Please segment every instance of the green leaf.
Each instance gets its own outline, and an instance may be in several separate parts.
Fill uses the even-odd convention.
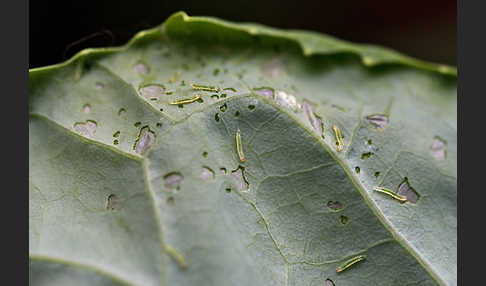
[[[456,91],[457,81],[455,68],[423,62],[383,48],[352,44],[317,33],[279,30],[255,24],[236,24],[208,17],[189,17],[183,12],[174,14],[162,26],[138,33],[125,47],[84,50],[63,64],[30,70],[29,169],[30,285],[333,285],[457,285],[456,260]],[[236,133],[241,135],[237,151]]]

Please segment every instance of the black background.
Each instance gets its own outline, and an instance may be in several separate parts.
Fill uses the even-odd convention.
[[[92,0],[70,1],[47,1],[35,0],[29,2],[29,68],[59,63],[70,57],[83,48],[121,45],[125,43],[139,30],[150,28],[160,24],[173,13],[182,10],[193,16],[213,16],[236,22],[255,22],[281,28],[313,30],[332,35],[348,41],[377,44],[389,47],[414,57],[431,61],[456,65],[456,37],[457,3],[453,0],[430,0],[386,1],[382,0],[362,1],[278,1],[228,0],[204,1],[200,0],[144,1],[106,1]]]

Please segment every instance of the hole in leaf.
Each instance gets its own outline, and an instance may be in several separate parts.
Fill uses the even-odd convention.
[[[112,194],[111,194],[107,197],[106,202],[106,207],[105,205],[106,210],[112,211],[116,209],[117,205],[117,199],[116,195]]]
[[[248,109],[250,110],[254,110],[255,109],[255,105],[248,105]]]
[[[442,160],[446,158],[447,152],[446,153],[447,142],[443,139],[437,136],[435,136],[431,147],[433,157],[434,157],[439,160]]]
[[[364,160],[368,159],[370,157],[372,157],[370,156],[374,154],[371,152],[365,152],[367,153],[363,153],[361,156],[361,159]]]
[[[343,225],[347,224],[349,220],[347,216],[342,216],[341,215],[340,220]]]
[[[220,107],[221,112],[225,112],[227,109],[227,104],[226,103],[221,106]]]
[[[249,185],[247,179],[246,179],[244,170],[245,168],[239,165],[237,169],[232,171],[233,176],[236,180],[238,188],[241,191],[248,191],[249,187]]]
[[[137,139],[135,140],[134,147],[133,147],[136,152],[137,153],[142,155],[146,153],[149,148],[155,143],[155,134],[148,126],[144,126],[140,131]]]
[[[355,171],[358,175],[360,172],[360,167],[358,166],[355,167]]]
[[[342,204],[340,202],[336,201],[328,201],[327,206],[327,207],[333,211],[338,211],[342,209]]]
[[[212,180],[215,178],[215,174],[213,170],[210,168],[206,166],[204,166],[201,174],[203,179],[207,181]]]
[[[133,70],[138,73],[141,74],[145,75],[146,74],[149,72],[149,66],[146,64],[140,61],[133,66]]]
[[[86,113],[90,113],[91,109],[91,106],[89,104],[85,104],[83,107],[83,111]]]
[[[325,286],[335,286],[334,282],[330,279],[329,278],[325,280],[326,284]]]
[[[419,200],[420,196],[410,185],[408,180],[409,179],[405,177],[401,184],[399,185],[397,193],[399,195],[407,197],[407,200],[412,203],[416,203]]]
[[[97,124],[95,121],[91,120],[87,120],[85,123],[79,122],[75,123],[74,126],[75,131],[81,134],[82,135],[89,137],[93,137],[95,132],[96,132]]]
[[[375,128],[379,129],[383,129],[387,126],[388,122],[388,118],[386,115],[380,114],[376,114],[374,115],[370,115],[366,117],[370,124],[374,126]]]
[[[163,177],[164,179],[164,185],[169,189],[178,190],[180,187],[180,183],[182,182],[183,178],[182,174],[178,172],[172,172],[167,174]]]

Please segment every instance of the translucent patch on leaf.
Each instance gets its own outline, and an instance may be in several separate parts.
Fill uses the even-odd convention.
[[[268,77],[275,78],[279,77],[281,75],[285,74],[285,64],[282,59],[278,58],[274,58],[263,62],[261,67],[262,73],[263,75]]]
[[[445,159],[446,155],[447,155],[446,152],[447,142],[443,139],[437,136],[435,136],[431,147],[432,153],[432,154],[436,159],[441,160]]]
[[[133,70],[138,73],[146,75],[149,71],[149,66],[142,62],[138,62],[133,66]]]
[[[248,185],[249,185],[245,177],[244,171],[244,167],[240,166],[237,169],[232,171],[232,174],[233,176],[236,180],[238,189],[241,191],[248,191]]]
[[[300,110],[301,109],[301,105],[297,103],[296,97],[283,91],[276,91],[275,94],[275,99],[276,103],[282,106],[284,106],[291,109],[296,112]]]
[[[155,142],[155,134],[153,131],[152,132],[148,126],[146,126],[141,129],[138,137],[135,142],[134,147],[134,149],[137,153],[142,155],[146,153],[146,152]]]
[[[375,128],[380,129],[384,129],[388,124],[388,116],[380,114],[376,114],[374,115],[370,115],[366,117],[370,124],[372,124]]]
[[[212,180],[215,178],[215,174],[213,170],[211,168],[207,167],[204,167],[203,166],[201,175],[203,179],[207,181]]]
[[[322,125],[323,125],[322,121],[319,117],[314,114],[313,107],[306,101],[304,101],[302,107],[303,110],[309,120],[312,127],[316,132],[319,136],[322,136],[322,132],[323,130]]]
[[[150,85],[146,85],[139,88],[140,95],[145,98],[148,99],[156,98],[164,93],[164,86],[157,84],[148,84]]]
[[[90,113],[91,112],[91,108],[89,104],[85,104],[83,107],[83,111],[86,113]]]
[[[408,201],[412,203],[416,203],[420,197],[420,196],[410,185],[408,181],[409,180],[405,178],[403,182],[399,185],[397,193],[399,195],[406,197]]]
[[[327,206],[327,207],[333,211],[338,211],[342,209],[342,204],[340,202],[336,201],[328,201]]]
[[[261,96],[269,99],[273,99],[274,97],[274,93],[273,89],[267,88],[256,88],[254,89],[255,93],[256,93]]]
[[[177,189],[177,191],[180,187],[180,183],[182,182],[183,178],[182,174],[181,174],[178,172],[172,172],[167,174],[163,177],[164,179],[164,185],[169,189]]]
[[[88,120],[84,123],[82,123],[78,122],[74,124],[74,130],[84,136],[91,137],[93,137],[96,131],[97,125],[96,121]]]

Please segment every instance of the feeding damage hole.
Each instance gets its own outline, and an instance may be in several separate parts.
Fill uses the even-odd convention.
[[[149,66],[146,64],[140,61],[133,66],[133,70],[138,73],[141,74],[145,75],[146,74],[149,72]]]
[[[374,174],[375,178],[378,178],[380,174],[380,172],[375,172]]]
[[[358,166],[355,167],[355,171],[358,175],[360,172],[360,167]]]
[[[91,106],[89,104],[85,104],[83,107],[83,111],[86,113],[90,113],[91,111]]]
[[[443,139],[437,136],[435,136],[431,147],[432,153],[432,154],[436,159],[441,160],[445,159],[447,154],[446,150],[447,144],[447,142]]]
[[[236,117],[238,117],[240,114],[239,110],[238,112],[237,110],[234,115]]]
[[[219,119],[219,115],[217,112],[215,115],[215,121],[218,122],[219,122],[220,118]]]
[[[221,174],[227,174],[227,169],[223,167],[221,169],[220,167],[220,171],[223,173]]]
[[[324,286],[335,286],[334,282],[330,279],[328,277],[325,282],[326,282],[326,285]]]
[[[167,174],[163,177],[164,179],[164,184],[168,189],[172,189],[173,191],[181,189],[180,188],[180,183],[182,182],[183,178],[182,174],[178,172],[172,172]]]
[[[226,103],[221,106],[220,107],[221,112],[225,112],[227,109],[227,104]]]
[[[95,87],[98,89],[102,89],[104,86],[102,83],[98,82],[96,82]]]
[[[308,119],[312,127],[318,135],[323,137],[323,122],[321,118],[314,113],[313,108],[307,101],[304,101],[302,107],[302,108]]]
[[[239,190],[244,192],[249,190],[249,185],[244,172],[245,168],[239,165],[237,169],[232,171],[232,174],[235,179],[237,183],[237,186]]]
[[[367,153],[363,153],[361,156],[361,160],[365,160],[372,156],[374,154],[371,152],[365,152]]]
[[[273,99],[274,97],[274,90],[270,88],[267,88],[263,87],[261,88],[254,88],[255,93],[256,93],[261,96],[269,99]]]
[[[175,202],[174,197],[171,196],[167,198],[166,202],[168,206],[173,206]]]
[[[340,216],[340,220],[343,225],[347,224],[349,220],[347,216]]]
[[[378,129],[383,129],[387,126],[389,122],[388,117],[387,115],[380,114],[376,114],[374,115],[370,115],[366,117],[366,118],[371,125]]]
[[[165,88],[163,85],[159,84],[146,84],[139,87],[139,92],[141,96],[147,99],[153,100],[158,98],[158,96],[162,95],[164,92]]]
[[[98,124],[94,121],[92,120],[88,120],[84,123],[80,122],[75,123],[74,126],[74,130],[84,136],[91,137],[93,137],[96,131],[97,125]]]
[[[126,110],[123,108],[121,108],[118,112],[118,114],[120,117],[125,115],[126,114]]]
[[[207,158],[208,154],[208,152],[204,151],[202,154],[203,157],[206,158]]]
[[[112,211],[116,209],[117,203],[117,199],[116,195],[112,194],[110,194],[107,198],[106,203],[106,207],[105,205],[106,210]]]
[[[248,109],[250,110],[254,110],[255,109],[255,105],[248,105]]]
[[[215,178],[215,174],[213,170],[210,168],[205,166],[202,168],[202,172],[201,175],[203,179],[207,181],[212,180]]]
[[[397,193],[399,195],[406,197],[408,201],[412,202],[410,203],[415,203],[419,200],[420,196],[410,185],[408,181],[408,178],[404,178],[404,179],[400,185],[399,185]]]
[[[155,134],[153,131],[152,132],[148,126],[144,126],[140,131],[139,135],[134,144],[133,150],[134,148],[135,152],[141,155],[145,154],[148,149],[155,143]]]
[[[231,193],[231,188],[227,188],[225,189],[226,193]]]
[[[338,211],[342,209],[342,204],[340,202],[336,201],[328,201],[327,206],[330,210],[334,211]]]

